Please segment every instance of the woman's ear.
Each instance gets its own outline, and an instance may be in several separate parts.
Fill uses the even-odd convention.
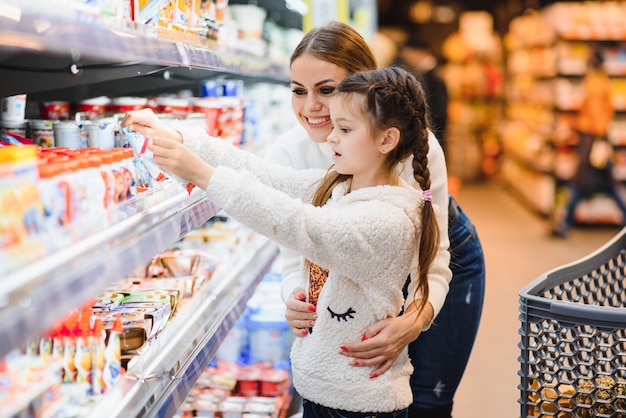
[[[380,146],[380,152],[383,154],[387,154],[396,148],[400,140],[400,130],[394,127],[391,127],[384,131]]]

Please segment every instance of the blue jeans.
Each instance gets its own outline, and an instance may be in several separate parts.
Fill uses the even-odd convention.
[[[387,413],[383,413],[353,412],[330,408],[311,402],[303,398],[303,418],[406,418],[408,417],[406,409],[396,411]]]
[[[485,264],[483,250],[474,225],[465,213],[458,207],[458,220],[449,225],[449,232],[451,251],[451,259],[450,266],[453,274],[448,295],[443,307],[429,330],[421,334],[408,348],[414,371],[411,378],[411,384],[414,397],[413,403],[409,409],[409,417],[450,417],[454,396],[466,367],[476,336],[483,305],[485,286]]]

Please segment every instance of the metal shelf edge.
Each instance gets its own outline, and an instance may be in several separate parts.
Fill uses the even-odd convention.
[[[230,73],[240,73],[283,81],[288,79],[288,67],[286,63],[282,64],[273,62],[266,56],[254,56],[247,52],[231,48],[213,48],[209,45],[204,46],[187,44],[184,40],[176,41],[157,36],[157,32],[166,29],[146,26],[147,27],[128,28],[109,24],[99,16],[76,8],[75,3],[68,3],[63,11],[35,0],[0,0],[0,10],[5,10],[0,15],[0,52],[5,51],[11,55],[11,51],[33,53],[42,58],[48,55],[58,57],[63,55],[76,62],[88,59],[100,59],[112,63],[133,63],[156,64],[175,67],[199,68]],[[45,68],[44,62],[40,67]]]

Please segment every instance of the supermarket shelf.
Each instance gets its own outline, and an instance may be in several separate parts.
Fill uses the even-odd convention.
[[[536,151],[532,151],[524,149],[518,149],[514,146],[510,146],[505,143],[504,149],[508,157],[517,161],[517,163],[523,165],[528,170],[544,175],[553,176],[552,161],[553,158],[545,159],[545,150],[539,153]]]
[[[36,0],[0,0],[0,78],[13,81],[0,85],[0,96],[74,88],[70,97],[81,99],[101,94],[139,94],[136,88],[118,88],[112,93],[112,89],[120,79],[140,80],[145,91],[173,88],[221,75],[235,75],[257,81],[288,82],[287,63],[275,63],[266,58],[242,51],[222,48],[206,39],[172,31],[171,40],[163,39],[165,29],[159,29],[159,35],[156,28],[111,26],[108,22],[87,8],[77,9],[75,2],[43,2]]]
[[[131,362],[125,377],[94,405],[90,417],[139,417],[148,416],[171,417],[179,410],[189,391],[215,354],[219,346],[242,313],[256,286],[269,270],[278,252],[277,244],[258,234],[252,243],[241,245],[239,258],[233,266],[229,266],[213,277],[206,287],[187,304],[147,350]]]
[[[88,6],[77,6],[78,1],[0,0],[0,79],[10,82],[0,83],[0,97],[26,93],[30,104],[46,100],[65,100],[73,102],[96,96],[143,96],[198,88],[202,80],[218,78],[235,78],[250,82],[289,83],[288,63],[278,63],[244,51],[224,48],[209,40],[153,28],[127,25],[123,27],[101,18]],[[190,193],[159,189],[144,193],[141,198],[131,199],[112,225],[16,270],[0,269],[0,291],[0,358],[51,328],[54,323],[92,298],[106,287],[124,277],[215,215],[219,209],[198,189]],[[114,417],[173,416],[231,328],[244,310],[248,299],[278,253],[276,245],[260,235],[241,248],[237,262],[215,275],[196,297],[187,303],[159,336],[137,357],[132,360],[124,377],[93,405],[89,417]],[[27,118],[37,117],[27,107]]]
[[[138,266],[146,263],[156,254],[172,245],[189,232],[201,225],[217,213],[219,209],[197,188],[190,194],[178,187],[175,194],[162,188],[144,198],[140,195],[132,203],[143,208],[137,213],[103,230],[0,278],[0,358],[24,343],[28,337],[40,335],[51,327],[55,321],[67,315],[69,309],[80,306],[107,286],[128,274]]]
[[[551,174],[547,174],[528,169],[528,167],[506,154],[501,163],[500,177],[521,200],[531,210],[542,216],[548,216],[552,213],[554,205],[555,187],[555,180]]]

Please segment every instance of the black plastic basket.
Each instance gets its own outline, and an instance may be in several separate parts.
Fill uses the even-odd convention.
[[[566,418],[611,417],[626,418],[626,227],[606,244],[593,253],[578,261],[547,272],[520,290],[521,344],[520,368],[521,417],[555,417]]]

